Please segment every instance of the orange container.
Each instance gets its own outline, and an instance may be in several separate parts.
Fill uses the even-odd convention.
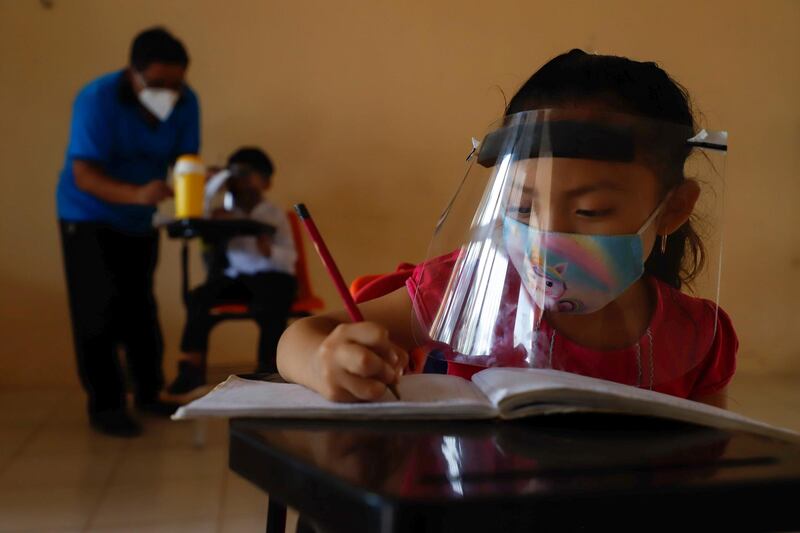
[[[205,167],[198,155],[182,155],[177,159],[173,172],[175,187],[175,218],[198,218],[203,216],[205,180]]]

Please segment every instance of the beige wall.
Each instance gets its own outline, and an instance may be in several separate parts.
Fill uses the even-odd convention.
[[[165,0],[56,0],[49,11],[33,0],[0,0],[0,161],[3,186],[0,205],[0,385],[74,383],[74,368],[54,210],[54,188],[66,141],[71,102],[77,90],[90,79],[124,64],[131,39],[140,28],[164,23],[186,42],[192,57],[190,80],[202,99],[204,158],[217,163],[241,143],[264,145],[278,165],[273,198],[285,205],[304,200],[313,210],[346,277],[392,269],[399,260],[418,261],[423,255],[433,222],[461,175],[469,140],[502,111],[501,89],[508,95],[545,60],[574,46],[657,61],[689,88],[708,125],[731,130],[722,302],[733,317],[741,338],[740,368],[746,371],[800,371],[800,208],[800,31],[800,2],[663,1],[567,2],[508,1],[300,2]],[[164,241],[157,288],[167,343],[167,371],[172,370],[184,314],[178,298],[178,247]],[[222,326],[212,340],[212,358],[217,361],[254,361],[255,327],[242,324]],[[312,255],[314,285],[330,304],[337,299]]]

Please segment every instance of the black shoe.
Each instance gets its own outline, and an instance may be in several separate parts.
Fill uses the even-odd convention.
[[[135,405],[137,410],[145,414],[162,417],[170,417],[180,406],[180,404],[171,402],[167,402],[159,400],[153,400],[144,402],[137,401]]]
[[[178,369],[178,374],[174,381],[169,386],[165,391],[171,395],[183,395],[191,392],[196,389],[205,385],[206,381],[205,371],[202,367],[195,365],[188,361],[184,360],[179,362]]]
[[[129,438],[138,436],[143,432],[140,424],[130,416],[124,408],[122,409],[112,410],[93,413],[89,415],[91,427],[98,431],[107,435],[118,437]]]

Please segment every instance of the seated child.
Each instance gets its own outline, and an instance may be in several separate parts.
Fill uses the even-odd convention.
[[[243,236],[231,238],[224,253],[228,263],[222,275],[210,278],[191,292],[187,304],[187,319],[181,342],[182,355],[178,365],[178,376],[163,395],[175,401],[182,401],[191,397],[192,391],[205,384],[206,360],[209,333],[216,321],[209,313],[211,307],[226,303],[247,303],[260,329],[258,352],[258,370],[262,372],[276,372],[276,349],[278,341],[285,328],[296,291],[294,268],[297,255],[286,213],[263,196],[272,184],[273,166],[267,155],[258,148],[241,148],[229,157],[228,167],[232,174],[226,185],[233,198],[233,210],[216,210],[211,218],[248,218],[276,227],[275,235]]]
[[[704,261],[703,245],[690,220],[701,191],[697,182],[687,177],[683,166],[696,146],[724,151],[727,145],[692,144],[698,132],[686,92],[655,64],[573,50],[549,61],[524,84],[508,104],[502,126],[483,141],[476,155],[477,165],[494,169],[493,181],[482,180],[483,201],[460,216],[471,221],[468,245],[443,246],[426,262],[404,273],[400,288],[360,306],[366,321],[352,324],[344,311],[298,320],[281,337],[277,364],[284,379],[304,385],[335,401],[366,401],[379,399],[407,368],[408,352],[421,344],[410,319],[413,310],[431,348],[448,354],[448,372],[467,377],[481,368],[473,363],[482,356],[488,365],[551,368],[623,383],[724,407],[726,387],[734,372],[738,340],[729,318],[715,303],[680,292],[681,286],[694,279]],[[451,202],[436,231],[446,236],[447,223],[459,206]],[[471,315],[457,314],[467,305],[473,305]]]

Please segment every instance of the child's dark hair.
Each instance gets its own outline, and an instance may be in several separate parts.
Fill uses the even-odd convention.
[[[617,56],[587,54],[577,48],[550,60],[527,80],[507,105],[505,115],[536,109],[570,107],[580,104],[602,103],[611,110],[677,124],[697,130],[687,91],[654,62],[640,62]],[[665,254],[655,250],[645,262],[645,272],[676,288],[690,281],[699,274],[705,259],[705,251],[701,240],[690,222],[688,221],[668,237]],[[688,147],[670,151],[668,166],[676,171],[658,173],[664,193],[684,181],[683,166],[691,151]]]
[[[261,149],[254,147],[244,147],[239,149],[228,158],[228,166],[235,164],[239,164],[246,165],[260,174],[266,179],[270,179],[275,170],[272,162],[266,153]]]

